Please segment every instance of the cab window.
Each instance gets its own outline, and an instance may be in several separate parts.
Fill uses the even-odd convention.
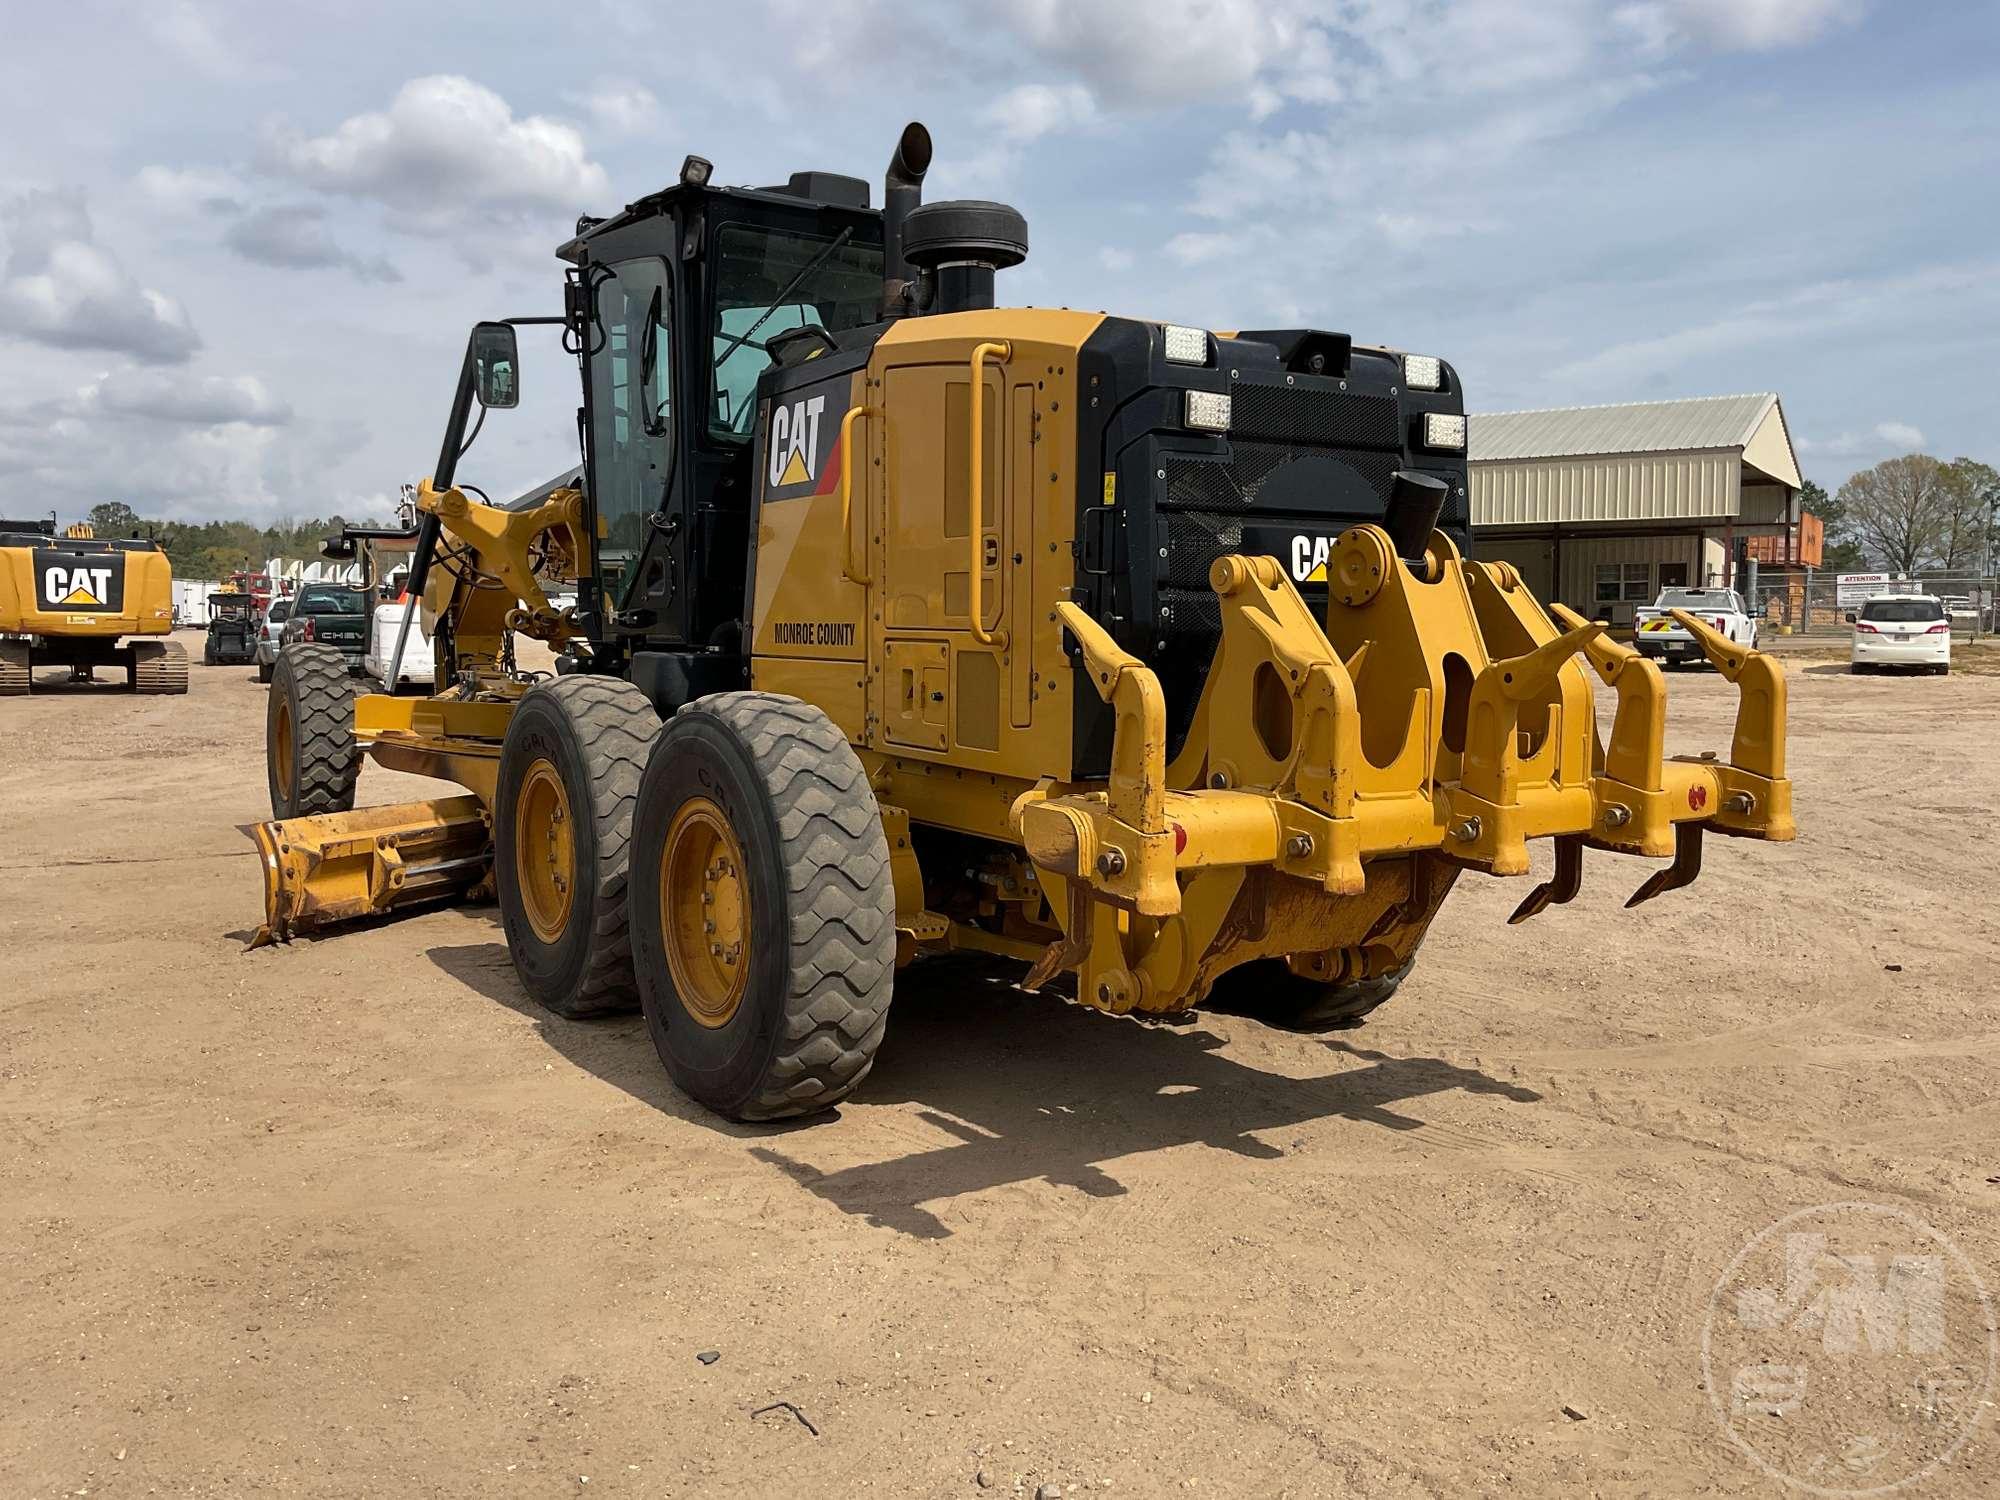
[[[629,587],[628,575],[644,547],[647,518],[663,507],[672,466],[672,294],[663,260],[645,258],[616,263],[597,282],[589,397],[592,432],[592,490],[600,527],[599,571],[608,601],[622,602]]]
[[[879,320],[883,256],[881,247],[839,238],[778,231],[748,224],[724,225],[718,236],[708,424],[711,435],[727,441],[748,441],[753,422],[757,378],[771,363],[768,343],[779,334],[812,325],[834,334]]]

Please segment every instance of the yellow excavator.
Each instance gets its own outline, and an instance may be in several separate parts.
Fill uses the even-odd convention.
[[[169,559],[154,541],[142,539],[98,539],[89,523],[74,523],[58,535],[54,515],[39,520],[0,520],[0,697],[30,693],[37,667],[67,666],[72,682],[91,682],[98,668],[122,668],[134,692],[180,694],[188,690],[186,651],[178,642],[143,639],[170,634],[172,627],[172,580]]]
[[[898,969],[950,950],[1001,955],[1108,1012],[1160,1016],[1223,998],[1291,1027],[1349,1025],[1393,994],[1459,875],[1526,876],[1531,841],[1553,840],[1552,874],[1519,903],[1521,921],[1577,895],[1585,850],[1672,859],[1637,888],[1635,904],[1695,879],[1706,833],[1779,841],[1794,837],[1781,669],[1687,615],[1680,620],[1741,696],[1728,756],[1667,757],[1663,674],[1597,624],[1536,600],[1510,567],[1471,556],[1463,386],[1450,363],[1307,328],[1226,331],[1084,311],[995,307],[996,274],[1027,255],[1026,223],[1000,203],[920,201],[931,138],[915,124],[898,141],[877,208],[866,181],[815,171],[766,188],[718,188],[697,156],[666,189],[576,227],[559,315],[483,323],[472,330],[435,473],[418,487],[415,527],[331,538],[332,558],[387,539],[406,547],[435,663],[433,696],[354,695],[343,661],[321,645],[288,646],[271,686],[268,746],[273,821],[260,824],[267,940],[490,889],[523,988],[564,1017],[638,1008],[677,1086],[725,1116],[761,1120],[825,1109],[861,1082],[884,1032]],[[581,467],[504,505],[458,479],[470,420],[517,404],[521,324],[553,324],[581,372]],[[362,759],[462,785],[441,800],[356,809]],[[516,638],[552,647],[553,672],[523,670]],[[1607,733],[1594,713],[1594,682],[1616,699]]]

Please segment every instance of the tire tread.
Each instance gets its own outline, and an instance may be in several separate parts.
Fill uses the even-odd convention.
[[[565,1017],[581,1019],[628,1012],[638,1006],[627,899],[632,823],[640,779],[662,724],[650,699],[628,680],[599,675],[573,674],[553,678],[532,690],[555,700],[571,723],[582,748],[598,850],[596,889],[589,893],[592,930],[584,972],[573,995],[558,1010]]]
[[[732,1113],[745,1120],[771,1120],[815,1112],[841,1101],[867,1076],[885,1030],[895,971],[894,897],[886,838],[865,769],[843,733],[822,710],[796,699],[753,690],[714,694],[684,706],[679,712],[707,714],[727,726],[747,750],[763,782],[774,817],[790,906],[785,971],[789,979],[779,1045],[753,1098]]]
[[[315,815],[352,810],[362,757],[354,729],[354,685],[344,655],[333,646],[297,641],[282,650],[278,669],[295,684],[293,723],[298,794],[290,811],[273,808],[280,817]]]

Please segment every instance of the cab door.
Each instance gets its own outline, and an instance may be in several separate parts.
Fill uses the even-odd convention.
[[[668,512],[676,449],[673,385],[673,287],[665,260],[649,255],[613,263],[597,282],[587,389],[590,439],[590,497],[596,513],[596,568],[607,616],[644,605],[648,593],[671,593],[678,574],[678,560],[665,554],[678,542],[674,528],[655,521]]]

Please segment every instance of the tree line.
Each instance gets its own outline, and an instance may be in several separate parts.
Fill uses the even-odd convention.
[[[1893,458],[1851,476],[1831,498],[1819,485],[1807,480],[1801,495],[1802,508],[1820,518],[1826,525],[1825,568],[1853,572],[1872,567],[1909,575],[1924,571],[1982,575],[2000,562],[2000,474],[1990,465],[1965,457],[1946,462],[1917,452]]]
[[[1981,573],[2000,564],[2000,471],[1968,457],[1946,462],[1921,453],[1895,457],[1850,477],[1834,495],[1808,479],[1801,492],[1801,508],[1821,519],[1826,529],[1824,568],[1852,572],[1877,567],[1902,574],[1926,571]],[[269,557],[316,559],[322,539],[343,526],[343,517],[285,519],[261,528],[242,521],[189,522],[146,520],[124,501],[93,505],[87,517],[100,537],[145,536],[162,544],[178,577],[215,580],[261,567]]]
[[[143,537],[157,542],[167,555],[176,578],[220,580],[237,571],[257,571],[272,557],[316,560],[324,537],[339,531],[346,522],[338,514],[325,519],[282,519],[263,528],[243,521],[188,522],[144,519],[129,504],[113,501],[92,506],[86,517],[100,538]]]

